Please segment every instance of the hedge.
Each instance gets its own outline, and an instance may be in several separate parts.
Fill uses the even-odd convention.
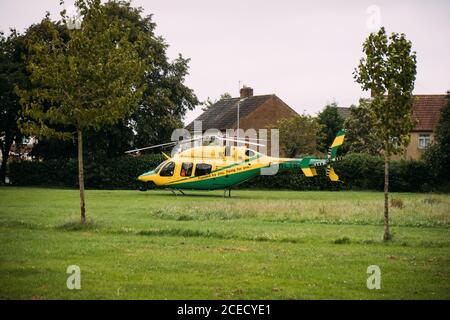
[[[274,176],[261,176],[244,183],[239,188],[283,189],[298,190],[338,190],[342,189],[363,190],[382,190],[384,179],[384,165],[382,157],[363,154],[349,154],[333,166],[340,177],[342,183],[334,183],[325,178],[325,169],[319,169],[317,177],[307,178],[299,170],[295,172],[284,172]],[[105,189],[134,189],[139,187],[139,181],[135,180],[138,175],[154,167],[164,160],[162,156],[154,154],[137,157],[125,156],[113,159],[106,159],[87,162],[85,166],[85,180],[86,188]],[[31,161],[10,162],[9,167],[9,178],[13,185],[24,186],[38,185],[45,186],[70,187],[77,187],[77,159],[66,159],[64,160],[50,160],[45,162]],[[392,161],[390,169],[390,191],[411,192],[430,191],[439,189],[429,174],[429,169],[423,161]]]
[[[155,167],[164,160],[163,155],[146,155],[138,157],[126,156],[110,159],[98,159],[95,161],[86,161],[84,168],[85,174],[85,187],[99,189],[134,189],[139,187],[139,181],[135,179],[142,173]],[[9,164],[9,170],[8,175],[12,185],[29,186],[35,185],[40,186],[78,187],[78,163],[76,159],[57,159],[43,162],[39,161],[14,161]]]

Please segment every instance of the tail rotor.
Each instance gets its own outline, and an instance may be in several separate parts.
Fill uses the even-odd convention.
[[[326,176],[332,181],[339,181],[339,177],[335,172],[332,166],[331,167],[331,163],[338,160],[338,158],[336,157],[339,147],[343,144],[345,136],[345,129],[341,129],[337,134],[332,144],[328,150],[328,153],[326,159]]]

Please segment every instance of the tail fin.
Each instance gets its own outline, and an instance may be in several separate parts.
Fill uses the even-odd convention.
[[[343,144],[345,136],[345,129],[341,129],[337,134],[333,142],[328,151],[328,155],[327,160],[333,161],[335,158],[338,150],[341,145]]]
[[[345,136],[345,129],[341,129],[337,134],[333,142],[328,151],[327,160],[326,158],[327,163],[326,176],[330,178],[331,181],[339,181],[339,177],[331,166],[331,162],[335,161],[336,159],[337,152],[340,146],[343,144]]]

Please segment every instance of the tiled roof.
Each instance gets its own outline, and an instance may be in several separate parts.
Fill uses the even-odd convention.
[[[439,120],[441,109],[447,104],[446,95],[439,95],[414,95],[415,99],[413,106],[413,113],[412,117],[415,122],[416,120],[416,125],[413,130],[422,132],[425,131],[434,131],[435,128]],[[347,119],[350,115],[350,108],[344,107],[337,107],[338,113],[343,119]]]
[[[202,120],[202,129],[206,130],[214,128],[221,130],[232,128],[237,121],[237,105],[240,98],[229,98],[225,99],[222,99],[217,102],[195,119],[195,121]],[[239,115],[241,119],[246,116],[263,104],[274,95],[261,95],[259,96],[252,96],[242,100],[239,107]],[[192,122],[186,126],[186,130],[193,131],[194,129],[194,122]]]
[[[417,123],[413,131],[434,131],[435,128],[439,120],[441,110],[447,103],[446,95],[415,95],[415,101],[413,105],[413,119],[417,121]]]

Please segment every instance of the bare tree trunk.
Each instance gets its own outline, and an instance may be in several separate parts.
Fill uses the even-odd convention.
[[[80,199],[81,219],[81,223],[84,224],[86,223],[85,205],[84,184],[84,180],[83,159],[83,145],[82,132],[79,128],[77,131],[78,135],[78,159],[79,183]]]
[[[8,155],[7,153],[3,153],[2,156],[2,160],[0,170],[0,185],[5,183],[6,177],[6,168],[8,159]]]
[[[384,234],[383,238],[385,241],[390,240],[391,240],[391,236],[389,226],[389,200],[388,196],[389,178],[389,160],[390,162],[389,156],[385,150],[384,176],[384,228]]]
[[[1,148],[2,156],[2,158],[0,170],[0,184],[4,184],[5,183],[6,175],[6,168],[9,156],[9,153],[12,145],[15,139],[15,136],[10,138],[6,137],[6,138]]]

